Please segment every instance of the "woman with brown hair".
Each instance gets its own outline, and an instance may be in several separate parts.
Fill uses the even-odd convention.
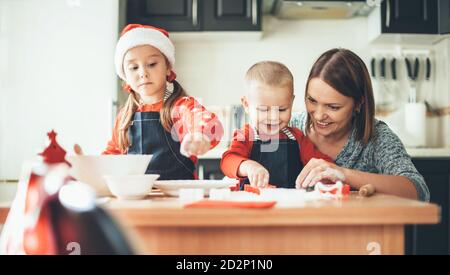
[[[311,69],[306,85],[305,96],[306,112],[293,115],[290,125],[301,129],[312,141],[319,150],[333,159],[334,164],[321,159],[311,159],[299,175],[296,181],[296,188],[305,188],[313,186],[320,181],[335,180],[343,180],[356,190],[366,184],[372,184],[378,192],[427,201],[429,200],[429,191],[423,179],[414,166],[402,143],[395,133],[383,122],[375,119],[375,108],[373,92],[369,74],[365,65],[361,58],[351,51],[346,49],[331,49],[320,56]]]

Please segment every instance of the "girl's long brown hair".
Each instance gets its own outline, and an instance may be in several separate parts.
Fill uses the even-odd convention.
[[[124,154],[128,149],[131,144],[128,135],[128,131],[132,121],[134,113],[135,113],[139,106],[139,103],[137,98],[136,91],[130,90],[129,96],[123,108],[122,112],[122,116],[119,124],[118,133],[118,143],[119,148]],[[187,96],[187,94],[183,88],[178,82],[174,80],[173,83],[174,90],[173,91],[169,98],[164,101],[163,106],[160,111],[160,118],[163,128],[170,133],[173,123],[171,115],[174,104],[179,97]]]
[[[307,98],[307,93],[310,80],[314,78],[319,78],[345,96],[353,98],[356,106],[361,105],[360,111],[354,113],[353,124],[356,129],[356,139],[363,142],[363,144],[367,144],[370,138],[373,134],[375,110],[374,98],[372,86],[369,73],[364,63],[360,57],[348,49],[335,48],[327,51],[320,56],[314,64],[310,72],[307,82],[305,93],[305,101]],[[312,125],[311,117],[308,112],[305,131],[308,131]]]

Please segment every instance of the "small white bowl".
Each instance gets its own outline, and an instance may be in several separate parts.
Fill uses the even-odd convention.
[[[144,175],[151,159],[153,155],[134,155],[130,154],[128,155],[79,155],[67,156],[66,158],[72,165],[72,166],[69,172],[75,179],[86,183],[93,187],[98,196],[112,196],[102,175],[120,176],[129,175]]]
[[[107,175],[102,176],[105,180],[109,189],[113,195],[120,199],[134,200],[143,198],[150,193],[153,186],[154,182],[160,175],[156,174],[146,174],[142,175],[125,175],[121,176]]]

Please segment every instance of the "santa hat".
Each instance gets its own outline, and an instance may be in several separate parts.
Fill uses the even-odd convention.
[[[115,61],[116,73],[122,80],[126,80],[125,77],[123,66],[124,57],[128,50],[138,46],[149,45],[158,49],[168,60],[172,68],[175,66],[175,49],[173,44],[169,38],[169,35],[167,31],[163,29],[145,25],[135,24],[128,24],[123,30],[120,38],[116,46],[115,57]],[[168,77],[168,81],[172,81],[176,78],[176,74],[172,71],[170,76]]]

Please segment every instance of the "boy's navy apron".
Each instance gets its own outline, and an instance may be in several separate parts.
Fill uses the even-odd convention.
[[[129,137],[131,144],[128,150],[128,154],[151,154],[153,155],[145,174],[160,174],[159,180],[194,179],[194,174],[195,166],[191,159],[180,154],[180,142],[174,140],[169,132],[166,131],[161,124],[159,112],[135,112],[129,131]]]
[[[278,139],[278,146],[275,151],[271,150],[266,150],[275,146],[274,141],[262,141],[254,130],[255,134],[255,138],[251,152],[250,158],[265,167],[268,171],[270,176],[268,183],[280,188],[295,188],[295,182],[300,172],[303,168],[300,157],[299,144],[291,132],[286,127],[282,131],[289,137],[286,139]],[[244,182],[245,185],[249,183],[248,177]]]

